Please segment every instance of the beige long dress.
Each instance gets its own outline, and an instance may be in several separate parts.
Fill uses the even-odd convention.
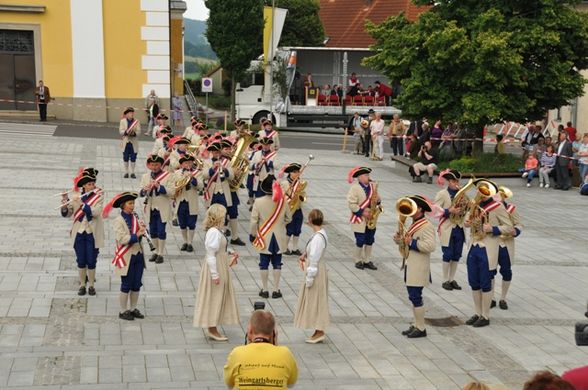
[[[227,251],[227,241],[224,235],[216,228],[211,228],[206,232],[205,243],[206,255],[200,275],[200,279],[197,293],[193,325],[196,327],[206,328],[213,327],[220,325],[239,324],[239,313],[230,274],[229,265],[229,257]],[[220,276],[220,283],[217,285],[213,283],[212,278],[214,274]]]
[[[296,328],[324,330],[330,325],[330,319],[328,299],[328,278],[324,255],[327,243],[327,238],[325,230],[321,229],[312,236],[306,247],[306,251],[307,257],[306,261],[305,278],[300,289],[297,310],[294,317],[294,324]],[[312,284],[309,288],[308,285],[312,280]]]

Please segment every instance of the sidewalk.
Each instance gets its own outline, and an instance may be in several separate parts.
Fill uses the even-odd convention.
[[[397,225],[394,203],[399,196],[421,193],[433,199],[438,186],[411,183],[405,169],[391,161],[375,162],[336,151],[317,151],[303,178],[309,181],[305,212],[318,207],[325,213],[330,243],[326,258],[329,269],[331,323],[326,344],[305,345],[306,332],[293,327],[293,315],[303,277],[295,257],[285,257],[281,287],[284,299],[267,299],[267,308],[277,315],[279,343],[291,347],[301,370],[297,389],[455,389],[474,379],[518,389],[536,370],[549,369],[558,373],[588,363],[588,348],[575,347],[573,323],[582,319],[586,306],[588,271],[585,230],[588,211],[578,193],[526,188],[520,178],[500,181],[511,188],[525,227],[517,242],[513,283],[509,295],[509,311],[491,310],[491,327],[475,329],[462,324],[473,312],[464,263],[460,264],[457,279],[464,290],[448,292],[441,288],[441,254],[439,248],[432,257],[432,285],[423,292],[429,322],[426,339],[410,340],[400,335],[413,316],[403,282],[398,251],[391,239]],[[0,388],[65,389],[148,389],[170,388],[225,389],[222,379],[224,361],[232,348],[242,343],[247,320],[259,291],[258,255],[250,245],[238,249],[242,261],[234,268],[233,279],[241,315],[241,326],[224,327],[229,343],[214,343],[206,339],[202,330],[192,327],[195,296],[203,253],[202,209],[194,241],[195,253],[180,252],[181,238],[179,229],[170,226],[165,264],[147,264],[139,306],[147,318],[128,323],[117,318],[119,278],[115,277],[109,263],[115,246],[110,218],[106,223],[106,247],[101,250],[97,271],[97,297],[78,297],[76,264],[68,236],[70,221],[58,216],[59,198],[51,196],[69,187],[78,166],[93,166],[100,171],[98,185],[104,188],[108,199],[121,190],[137,190],[139,180],[122,179],[119,140],[57,137],[35,138],[6,134],[0,147],[0,218],[0,379]],[[345,196],[349,187],[346,181],[349,168],[365,163],[373,168],[385,210],[380,219],[374,252],[378,272],[356,270],[351,256],[354,243]],[[292,161],[306,162],[307,149],[288,149],[287,143],[280,151],[277,165]],[[241,193],[240,238],[247,239],[249,221],[245,192]],[[152,143],[141,142],[137,172],[144,173],[144,158]],[[300,241],[302,246],[311,235],[306,226]]]

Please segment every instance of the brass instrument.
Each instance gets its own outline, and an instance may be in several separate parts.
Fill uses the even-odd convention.
[[[176,179],[174,194],[173,193],[172,199],[177,199],[181,193],[191,181],[193,177],[192,173],[188,174],[190,175],[186,175],[177,180]],[[203,161],[199,159],[195,159],[194,163],[196,171],[197,170],[202,170],[203,166],[204,166]]]
[[[400,237],[400,241],[398,244],[400,253],[402,257],[402,261],[401,270],[405,268],[405,263],[409,253],[409,248],[405,241],[407,232],[408,230],[405,224],[408,217],[411,217],[417,212],[418,208],[417,204],[411,198],[407,197],[403,197],[398,199],[395,205],[396,210],[399,215],[398,218],[398,234]]]
[[[376,228],[377,222],[379,216],[384,210],[382,206],[378,204],[378,183],[374,181],[374,191],[371,198],[369,207],[370,215],[366,222],[366,225],[368,229],[372,230]]]
[[[293,212],[299,208],[301,202],[306,202],[306,197],[302,195],[304,193],[307,186],[307,182],[299,179],[300,177],[308,165],[315,157],[311,154],[310,154],[307,161],[302,167],[300,171],[300,175],[298,179],[289,184],[289,186],[285,194],[287,199],[289,199],[288,202],[290,209]],[[295,192],[294,191],[295,183],[299,183],[297,188]]]
[[[512,197],[515,194],[508,187],[504,186],[498,186],[498,191],[503,201]],[[511,222],[513,226],[513,232],[510,234],[502,233],[499,237],[503,240],[508,240],[514,238],[514,230],[515,222],[511,214],[507,213]]]
[[[485,198],[494,196],[496,193],[495,187],[487,181],[481,180],[476,185],[477,192],[474,198],[470,203],[469,207],[470,213],[469,219],[471,224],[471,235],[474,241],[478,241],[483,240],[486,235],[483,228],[487,221],[488,216],[484,210],[480,206],[480,202]]]
[[[467,193],[471,188],[474,184],[473,183],[474,179],[470,178],[468,182],[464,187],[460,188],[452,200],[452,207],[456,208],[460,208],[460,212],[456,214],[450,214],[449,218],[452,223],[458,225],[463,224],[465,217],[468,212],[468,206],[470,203],[470,199],[467,195]]]
[[[249,167],[249,161],[246,155],[247,150],[254,138],[251,134],[243,134],[238,140],[234,151],[232,155],[230,164],[233,171],[233,178],[229,182],[230,190],[235,191],[239,189],[244,179],[247,175]]]

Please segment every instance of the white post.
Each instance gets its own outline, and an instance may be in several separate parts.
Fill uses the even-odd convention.
[[[205,122],[207,126],[208,124],[208,92],[206,92],[205,95]]]

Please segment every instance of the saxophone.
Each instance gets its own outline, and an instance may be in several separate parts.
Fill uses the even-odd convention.
[[[370,215],[366,222],[367,229],[374,230],[376,227],[379,216],[384,210],[382,206],[378,204],[378,183],[374,181],[374,190],[370,200],[369,211],[370,209]]]

